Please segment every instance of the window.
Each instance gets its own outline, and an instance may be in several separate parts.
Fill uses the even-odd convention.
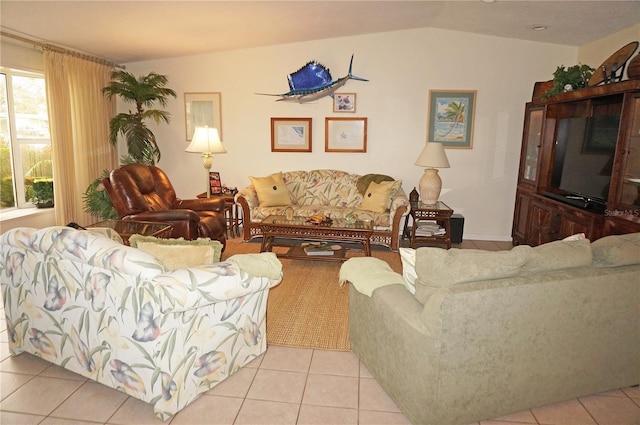
[[[52,170],[51,149],[44,77],[40,74],[29,73],[0,67],[0,209],[5,210],[10,208],[31,207],[33,195],[33,181],[53,178]]]

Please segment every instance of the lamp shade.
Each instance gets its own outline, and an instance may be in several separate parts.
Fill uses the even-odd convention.
[[[449,168],[450,165],[445,152],[444,147],[441,143],[435,142],[427,142],[415,163],[415,165],[433,168]]]
[[[188,147],[186,148],[186,152],[201,153],[225,153],[227,152],[220,140],[219,134],[217,128],[203,127],[196,127],[194,133],[192,140]]]

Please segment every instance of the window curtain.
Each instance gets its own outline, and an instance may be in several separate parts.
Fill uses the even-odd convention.
[[[102,88],[109,84],[112,67],[68,54],[49,50],[44,50],[45,78],[51,135],[55,200],[55,223],[62,226],[72,221],[82,225],[95,223],[99,219],[84,212],[83,194],[91,183],[102,174],[105,169],[111,170],[117,167],[117,149],[109,143],[109,122],[115,111],[115,101],[106,99],[102,93]]]

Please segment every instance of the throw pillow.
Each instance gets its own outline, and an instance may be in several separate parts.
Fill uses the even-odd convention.
[[[571,268],[591,266],[592,260],[592,251],[589,239],[570,239],[556,241],[537,246],[531,249],[531,254],[528,260],[521,268],[521,274],[536,274]]]
[[[597,267],[613,267],[627,265],[640,264],[640,233],[630,233],[632,234],[614,235],[604,237],[593,242],[591,245],[593,256],[593,265]]]
[[[399,248],[400,255],[402,264],[403,276],[404,281],[407,288],[412,294],[415,294],[415,282],[417,278],[415,264],[416,250],[412,248]]]
[[[389,206],[389,200],[394,188],[395,181],[386,181],[378,183],[372,181],[364,194],[363,200],[359,207],[359,209],[381,213],[387,210]]]
[[[145,236],[134,234],[128,239],[131,246],[151,254],[163,263],[166,269],[171,271],[183,268],[195,267],[219,262],[222,250],[222,244],[218,241],[207,238],[199,238],[195,240],[185,240],[184,238],[172,239],[164,239],[151,236]]]
[[[531,247],[525,245],[516,247],[509,251],[489,251],[469,249],[460,249],[454,248],[447,250],[440,248],[423,247],[416,250],[416,270],[417,274],[415,295],[419,302],[425,304],[431,295],[440,289],[459,283],[496,279],[515,276],[528,257]]]
[[[263,207],[291,205],[290,195],[282,176],[282,172],[278,172],[265,177],[249,177],[256,191],[260,206]]]

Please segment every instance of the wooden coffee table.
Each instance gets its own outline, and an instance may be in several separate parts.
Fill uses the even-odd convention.
[[[370,239],[373,233],[373,224],[369,221],[357,221],[351,225],[342,219],[334,219],[331,224],[314,225],[308,222],[306,217],[295,217],[289,221],[282,215],[271,215],[264,219],[260,225],[263,236],[261,248],[261,252],[271,252],[274,246],[284,246],[290,249],[284,254],[278,254],[283,258],[323,261],[343,261],[347,260],[345,255],[346,247],[335,251],[333,255],[308,255],[301,246],[302,241],[339,242],[357,244],[362,245],[362,249],[349,249],[349,251],[363,252],[367,256],[371,256]]]

